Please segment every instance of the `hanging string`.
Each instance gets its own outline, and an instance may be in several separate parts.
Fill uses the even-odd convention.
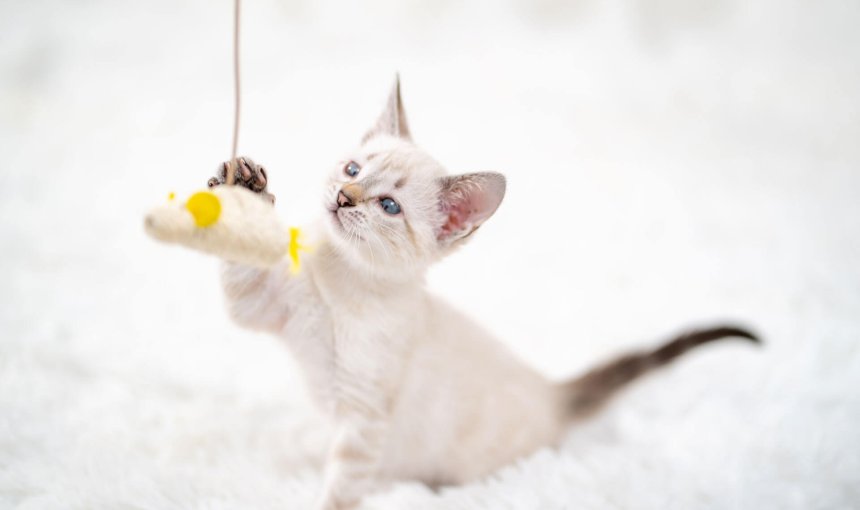
[[[234,183],[237,163],[236,159],[238,142],[240,117],[240,0],[234,0],[233,62],[234,80],[234,101],[235,105],[232,149],[231,158],[227,167],[226,184],[230,185]]]

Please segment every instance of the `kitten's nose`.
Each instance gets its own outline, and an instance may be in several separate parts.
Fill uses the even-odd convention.
[[[337,201],[339,207],[351,207],[356,206],[352,198],[346,194],[342,190],[338,192]]]

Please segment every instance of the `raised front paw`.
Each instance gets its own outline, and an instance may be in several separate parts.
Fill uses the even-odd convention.
[[[268,181],[266,171],[262,166],[257,164],[247,157],[239,157],[235,161],[234,185],[239,185],[263,196],[273,203],[275,197],[266,191]],[[215,177],[210,178],[207,184],[210,188],[225,184],[227,181],[228,171],[230,162],[224,162],[219,166]]]

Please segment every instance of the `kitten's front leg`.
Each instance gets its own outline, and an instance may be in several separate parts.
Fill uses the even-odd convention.
[[[365,496],[379,490],[380,482],[377,477],[382,451],[383,444],[388,428],[388,421],[386,417],[353,416],[339,426],[331,447],[325,469],[325,477],[322,495],[317,507],[318,510],[350,510],[356,508]]]
[[[232,318],[239,324],[245,327],[276,333],[282,330],[292,312],[291,300],[301,298],[292,296],[295,292],[295,285],[291,285],[287,262],[268,268],[257,268],[233,262],[225,262],[222,272],[222,284],[227,300],[227,308]],[[233,185],[243,187],[262,196],[273,203],[275,196],[267,192],[268,177],[264,168],[247,157],[240,157],[235,160],[236,165]],[[207,184],[211,188],[226,184],[229,162],[224,162],[219,166],[215,176],[209,179]]]
[[[281,332],[289,319],[293,314],[297,303],[309,299],[308,292],[303,292],[304,282],[296,281],[301,277],[292,276],[289,271],[287,262],[265,269],[261,269],[225,261],[221,275],[221,280],[228,311],[232,319],[243,327],[277,334]]]

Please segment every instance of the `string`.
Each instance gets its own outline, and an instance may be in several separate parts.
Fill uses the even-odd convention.
[[[234,0],[233,62],[234,80],[234,101],[235,105],[232,150],[232,155],[227,167],[226,184],[230,185],[234,183],[235,179],[237,150],[238,143],[240,116],[240,12],[240,0]]]

